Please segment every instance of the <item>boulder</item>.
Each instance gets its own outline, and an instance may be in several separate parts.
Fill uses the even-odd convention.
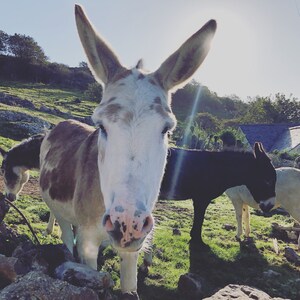
[[[248,300],[281,300],[285,300],[282,298],[273,298],[266,293],[262,291],[255,288],[243,285],[240,285],[230,284],[225,287],[210,297],[202,299],[205,300]]]
[[[21,274],[25,274],[27,272],[26,268],[23,267],[22,263],[19,262],[17,258],[11,257],[7,257],[3,255],[0,254],[0,289],[3,288],[16,280],[17,276]]]
[[[203,279],[199,275],[192,273],[186,273],[188,274],[181,275],[178,284],[178,289],[182,295],[184,295],[186,299],[196,299],[202,296],[203,292],[202,288],[203,284]]]
[[[5,110],[0,110],[0,133],[2,136],[11,138],[19,140],[42,132],[46,129],[49,129],[52,125],[48,122],[38,117],[35,117],[25,113],[11,111]]]
[[[114,283],[109,273],[103,272],[99,272],[85,265],[73,262],[65,262],[56,268],[54,273],[56,278],[62,280],[66,281],[71,284],[82,287],[87,287],[97,291],[97,292],[101,292],[106,289],[108,289],[114,286]]]
[[[63,263],[67,261],[75,261],[72,255],[65,245],[61,244],[55,245],[50,244],[40,245],[34,245],[31,241],[27,241],[27,242],[20,244],[15,250],[11,256],[18,258],[21,263],[30,271],[38,271],[52,275],[57,267]]]
[[[22,242],[27,241],[28,237],[24,235],[19,234],[11,228],[7,226],[3,221],[1,224],[0,222],[0,254],[2,254],[6,256],[11,256],[16,247]]]
[[[67,299],[78,300],[85,299],[94,300],[98,300],[99,298],[96,292],[86,287],[77,287],[70,284],[64,281],[54,279],[45,274],[41,272],[32,271],[28,273],[24,276],[20,277],[13,283],[3,289],[0,294],[0,299],[3,300],[24,299],[63,300]]]

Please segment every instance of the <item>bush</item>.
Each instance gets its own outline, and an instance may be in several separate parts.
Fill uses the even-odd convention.
[[[101,102],[103,89],[102,90],[102,86],[99,83],[95,82],[89,84],[87,89],[84,93],[85,98],[87,98],[87,100],[93,101],[99,103]]]

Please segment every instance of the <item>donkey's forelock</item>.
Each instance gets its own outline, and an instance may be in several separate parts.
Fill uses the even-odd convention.
[[[153,75],[146,74],[134,68],[132,71],[125,76],[121,76],[115,81],[107,86],[103,94],[103,99],[95,111],[92,118],[95,124],[102,123],[105,118],[110,122],[114,123],[120,120],[127,125],[131,122],[139,119],[145,114],[156,114],[167,123],[175,123],[175,118],[171,111],[170,104],[167,93],[164,92],[156,81]],[[171,124],[170,129],[175,126]]]

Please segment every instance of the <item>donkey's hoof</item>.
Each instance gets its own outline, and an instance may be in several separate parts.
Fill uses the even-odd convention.
[[[240,236],[235,235],[237,236],[235,236],[236,241],[241,242],[241,240]]]
[[[138,292],[132,292],[123,294],[122,293],[121,300],[138,300],[140,299],[137,293]]]

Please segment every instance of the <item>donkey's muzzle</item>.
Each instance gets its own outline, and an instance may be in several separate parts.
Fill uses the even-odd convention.
[[[274,203],[272,203],[267,201],[265,202],[261,202],[259,205],[260,209],[264,212],[266,213],[270,211],[274,208]]]
[[[145,238],[151,231],[153,227],[154,223],[153,216],[149,215],[142,218],[133,218],[125,214],[114,217],[108,214],[106,214],[103,219],[103,225],[109,236],[114,246],[122,248],[129,251],[136,251],[140,249]]]
[[[17,196],[15,194],[11,193],[7,192],[9,193],[5,193],[5,197],[10,201],[12,202],[16,200]]]

